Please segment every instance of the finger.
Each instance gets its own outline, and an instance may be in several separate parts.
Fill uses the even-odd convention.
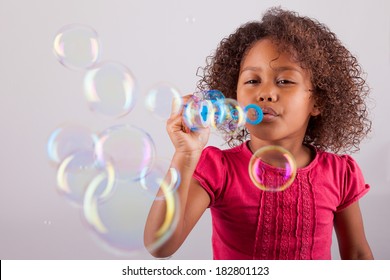
[[[175,114],[177,115],[171,115],[171,116],[167,121],[166,128],[169,133],[175,133],[180,132],[189,133],[190,131],[191,130],[187,127],[180,114]]]
[[[176,104],[172,104],[172,113],[170,118],[175,119],[178,123],[180,118],[180,130],[184,132],[185,133],[190,133],[191,129],[187,126],[186,120],[186,116],[184,116],[184,112],[187,108],[188,104],[192,99],[193,98],[193,94],[187,94],[189,95],[182,96],[180,102],[180,110],[177,110],[177,102]],[[177,125],[175,128],[177,132]]]

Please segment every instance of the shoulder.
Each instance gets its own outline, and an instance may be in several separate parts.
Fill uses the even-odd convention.
[[[362,197],[371,187],[366,183],[363,174],[356,160],[351,155],[339,155],[327,152],[318,151],[317,156],[318,166],[316,174],[316,178],[322,178],[322,182],[328,182],[323,185],[332,185],[335,189],[338,196],[339,203],[338,201],[337,211],[344,209]]]
[[[203,149],[203,150],[195,171],[203,175],[204,176],[205,172],[214,172],[216,171],[221,172],[223,168],[222,167],[224,162],[223,157],[224,159],[223,151],[217,147],[213,146],[208,146]]]
[[[203,151],[193,175],[195,179],[199,181],[202,186],[214,191],[218,190],[221,191],[226,184],[227,178],[244,169],[247,171],[249,159],[245,160],[242,158],[246,157],[247,149],[246,143],[233,148],[223,149],[213,146],[207,146]]]
[[[318,152],[317,150],[317,157],[316,155],[318,165],[328,169],[329,168],[333,170],[334,171],[342,171],[347,172],[348,170],[351,171],[355,171],[360,170],[358,164],[355,160],[354,158],[349,155],[343,154],[345,155],[340,155],[324,151],[319,150]]]
[[[340,155],[320,150],[316,150],[316,155],[313,161],[307,169],[311,169],[314,173],[316,178],[324,181],[332,182],[339,186],[342,186],[349,182],[353,181],[359,185],[364,185],[364,180],[362,172],[358,164],[355,159],[351,156],[346,154]]]
[[[220,148],[213,146],[208,146],[203,149],[200,159],[200,163],[202,163],[204,161],[208,162],[213,161],[220,162],[223,156],[223,150],[220,149]]]
[[[246,153],[247,147],[246,148],[246,143],[244,143],[240,145],[232,148],[224,149],[219,148],[214,146],[207,146],[202,152],[201,159],[209,159],[209,160],[213,159],[217,159],[221,160],[224,158],[228,158],[243,154],[243,152]]]
[[[195,179],[199,182],[200,186],[204,188],[209,195],[211,201],[210,205],[212,205],[220,198],[226,187],[226,182],[229,174],[231,170],[229,167],[233,161],[228,155],[235,154],[236,148],[228,149],[224,150],[214,146],[207,146],[202,152],[202,153],[196,168],[193,174],[194,179]]]

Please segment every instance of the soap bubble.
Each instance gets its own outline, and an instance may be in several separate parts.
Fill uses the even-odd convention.
[[[54,53],[61,64],[70,69],[77,70],[84,70],[90,68],[98,61],[100,52],[100,45],[97,32],[92,28],[86,25],[78,24],[70,24],[61,28],[56,35],[53,44],[53,49]]]
[[[253,125],[259,124],[263,119],[263,112],[261,108],[258,105],[254,104],[248,104],[244,109],[245,114],[246,118],[246,122]]]
[[[297,166],[294,158],[289,151],[280,146],[274,146],[272,145],[263,147],[256,151],[252,156],[249,163],[249,174],[251,179],[255,186],[264,191],[283,191],[291,185],[295,178],[297,170]]]
[[[226,99],[221,99],[213,103],[214,108],[213,127],[225,132],[227,134],[232,135],[239,131],[245,126],[246,120],[244,109],[240,105],[237,100],[229,98],[224,98]]]
[[[141,253],[145,248],[143,239],[145,224],[153,200],[146,196],[139,182],[134,182],[116,181],[108,200],[102,200],[99,190],[103,185],[103,189],[107,184],[107,178],[104,173],[94,179],[88,186],[83,205],[83,217],[88,227],[98,243],[111,253],[124,256],[134,256]],[[148,246],[148,250],[153,251],[165,243],[172,234],[177,225],[179,209],[177,196],[173,193],[167,190],[164,202],[164,209],[162,209],[165,213],[164,220],[157,230],[154,242]]]
[[[98,139],[95,151],[97,156],[97,160],[101,166],[105,166],[108,163],[112,165],[114,169],[116,179],[124,181],[138,181],[141,177],[142,171],[152,165],[155,157],[155,148],[154,143],[149,134],[140,128],[130,125],[115,125],[106,129],[98,135]]]
[[[217,101],[222,101],[226,98],[225,97],[221,91],[217,90],[208,90],[203,92],[204,98],[204,99],[209,100],[213,103],[215,103]]]
[[[171,114],[178,113],[182,104],[182,99],[179,90],[174,86],[167,83],[158,83],[148,90],[147,95],[145,101],[145,106],[152,114],[158,118],[165,120],[169,118]]]
[[[51,134],[48,140],[47,147],[47,151],[49,159],[51,162],[57,165],[61,163],[64,159],[73,154],[80,151],[93,151],[97,140],[97,135],[88,128],[78,124],[67,123],[55,129]]]
[[[87,101],[91,110],[110,117],[121,117],[129,113],[134,107],[136,99],[136,83],[135,78],[129,69],[125,66],[119,63],[113,62],[105,62],[98,65],[86,73],[84,81],[84,90]]]
[[[85,193],[88,186],[95,177],[105,173],[108,179],[105,188],[106,190],[100,192],[110,192],[110,190],[113,186],[115,177],[114,171],[111,165],[107,164],[103,167],[98,165],[94,151],[81,150],[74,153],[63,160],[57,171],[57,187],[61,194],[65,196],[70,202],[76,206],[82,206]]]
[[[214,114],[214,110],[212,102],[209,100],[199,100],[195,97],[191,97],[188,102],[184,106],[183,114],[183,118],[184,122],[189,129],[194,130],[207,127],[211,124]]]

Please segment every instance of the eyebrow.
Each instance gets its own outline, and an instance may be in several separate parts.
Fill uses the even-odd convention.
[[[303,72],[298,68],[293,66],[280,66],[275,68],[271,67],[274,71],[279,73],[285,71],[295,71],[301,73]],[[262,71],[262,67],[248,66],[244,68],[240,71],[240,74],[245,71]]]

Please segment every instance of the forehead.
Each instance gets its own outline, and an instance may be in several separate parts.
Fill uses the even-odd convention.
[[[273,64],[289,64],[299,66],[296,59],[294,55],[280,44],[273,40],[269,38],[264,38],[257,41],[249,47],[245,53],[241,62],[241,67],[248,64],[272,63]]]
[[[298,62],[295,55],[285,47],[268,38],[265,38],[255,42],[251,47],[249,47],[241,62],[239,73],[240,76],[244,73],[260,73],[266,71],[270,71],[275,74],[286,73],[293,73],[297,74],[304,79],[311,82],[311,71]]]

